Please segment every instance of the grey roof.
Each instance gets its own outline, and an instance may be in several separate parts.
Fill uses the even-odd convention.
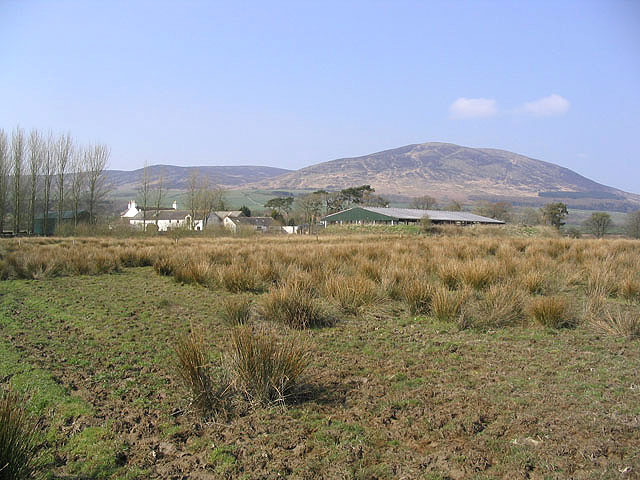
[[[502,221],[462,211],[425,210],[417,209],[394,208],[359,206],[353,208],[361,208],[372,212],[391,217],[397,220],[418,220],[427,217],[434,221],[458,222],[475,223],[481,223],[504,224]],[[328,219],[335,214],[332,214],[324,218]]]
[[[172,210],[159,210],[157,218],[159,220],[183,220],[189,215],[190,217],[190,211],[176,210],[170,209]],[[146,220],[156,220],[155,211],[151,211],[147,210]],[[143,211],[137,213],[134,217],[131,217],[131,220],[143,220]]]
[[[243,216],[243,212],[240,210],[236,210],[238,211],[217,211],[213,212],[221,219],[223,219],[226,217],[230,217],[235,218]]]
[[[229,218],[237,225],[250,225],[262,227],[269,227],[273,225],[274,221],[273,217],[238,217],[236,218]]]

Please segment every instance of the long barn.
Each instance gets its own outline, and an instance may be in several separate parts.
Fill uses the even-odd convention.
[[[505,224],[501,221],[467,212],[457,211],[423,210],[415,209],[374,207],[358,206],[343,211],[328,215],[322,220],[327,224],[403,224],[416,223],[425,217],[430,219],[433,224],[454,224],[458,225],[479,224]]]

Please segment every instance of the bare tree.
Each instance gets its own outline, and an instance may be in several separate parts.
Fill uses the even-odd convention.
[[[224,190],[220,187],[214,184],[208,179],[203,179],[200,185],[198,198],[199,204],[199,213],[203,222],[203,229],[206,228],[210,215],[215,211],[224,209]]]
[[[187,206],[191,215],[192,223],[194,222],[199,209],[199,205],[201,204],[201,183],[199,179],[199,172],[197,169],[193,169],[190,174],[188,183],[187,200]]]
[[[71,154],[70,165],[70,176],[71,174],[70,191],[71,203],[73,215],[74,227],[77,227],[80,202],[83,195],[86,182],[86,152],[79,148],[75,148]]]
[[[314,226],[322,212],[324,202],[322,196],[317,193],[312,193],[299,198],[296,201],[297,206],[300,210],[305,222],[309,223],[308,233],[312,235]]]
[[[640,210],[628,213],[625,224],[625,230],[628,235],[633,238],[640,239]]]
[[[55,164],[55,145],[52,134],[50,132],[45,145],[43,146],[44,150],[44,154],[42,171],[43,189],[42,209],[43,215],[43,233],[45,236],[48,232],[49,212],[51,201],[51,195],[52,185],[56,169]]]
[[[85,162],[87,189],[87,201],[89,213],[89,219],[90,223],[96,223],[96,211],[98,202],[106,196],[110,188],[106,181],[105,172],[110,155],[110,150],[105,144],[97,144],[88,148],[85,155]]]
[[[37,130],[31,130],[29,137],[28,145],[29,157],[29,214],[28,225],[29,233],[33,234],[35,229],[35,223],[36,203],[38,191],[39,176],[43,167],[44,147],[44,142],[42,137]]]
[[[143,232],[146,232],[147,212],[150,201],[151,185],[151,181],[150,170],[147,162],[145,161],[142,172],[140,178],[138,189],[138,194],[139,204],[141,208],[143,216]]]
[[[61,225],[64,207],[65,183],[65,176],[68,170],[70,160],[73,147],[73,143],[70,134],[68,133],[60,136],[56,143],[55,153],[57,200],[58,225]]]
[[[437,201],[435,198],[428,195],[423,196],[414,198],[411,204],[411,207],[416,209],[429,210],[433,209],[437,205]]]
[[[12,135],[12,142],[11,146],[12,156],[12,163],[13,167],[12,171],[13,187],[13,216],[14,214],[13,230],[14,234],[19,234],[22,206],[22,188],[21,181],[23,173],[25,147],[24,132],[20,127],[16,127]]]
[[[164,170],[160,169],[158,172],[158,180],[153,188],[152,193],[152,201],[155,208],[156,224],[159,217],[159,212],[161,208],[166,192],[164,185]]]
[[[9,147],[6,133],[0,128],[0,233],[4,232],[4,223],[7,212],[7,206],[9,195],[8,189],[9,187],[10,163],[9,156]]]

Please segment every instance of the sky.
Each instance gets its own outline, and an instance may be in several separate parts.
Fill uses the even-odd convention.
[[[473,147],[500,148],[564,166],[596,181],[640,194],[640,1],[380,1],[182,1],[0,0],[0,127],[9,132],[16,126],[71,133],[78,143],[103,142],[111,147],[110,168],[132,170],[147,164],[198,165],[264,165],[295,169],[327,160],[368,154],[409,144],[438,141]]]

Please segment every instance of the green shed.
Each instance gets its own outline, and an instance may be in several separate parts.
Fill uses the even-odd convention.
[[[46,233],[44,230],[45,223],[43,214],[37,215],[34,221],[34,233],[37,235],[45,235],[49,236],[54,234],[58,224],[58,212],[54,212],[50,211],[47,215],[46,228]],[[73,211],[63,211],[61,221],[62,224],[72,224],[74,221],[74,216]],[[78,212],[77,221],[79,222],[87,222],[89,219],[89,213],[83,210]]]

